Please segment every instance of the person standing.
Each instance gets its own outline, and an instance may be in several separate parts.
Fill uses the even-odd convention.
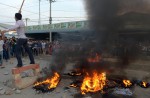
[[[14,37],[12,37],[11,44],[11,54],[13,58],[15,56],[15,52],[16,42],[16,38]]]
[[[25,34],[25,25],[22,19],[22,14],[20,13],[16,13],[15,16],[16,23],[12,28],[2,31],[4,32],[13,31],[11,30],[16,30],[18,37],[17,44],[16,42],[15,52],[18,63],[16,67],[22,67],[23,65],[21,57],[21,47],[23,46],[28,54],[28,55],[30,59],[30,64],[35,64],[34,58],[30,49],[29,49],[27,41],[28,41],[27,38]]]
[[[7,62],[9,58],[9,52],[8,45],[4,39],[3,50],[3,57],[6,61]]]
[[[47,54],[45,52],[45,46],[46,44],[43,40],[42,43],[42,49],[43,55]]]
[[[4,68],[3,63],[3,48],[4,40],[3,42],[4,38],[4,35],[1,31],[0,40],[0,64],[1,68]]]
[[[4,39],[3,52],[3,57],[6,61],[7,62],[9,60],[10,56],[9,54],[10,50],[10,45],[9,41],[7,37],[4,37],[3,41]]]

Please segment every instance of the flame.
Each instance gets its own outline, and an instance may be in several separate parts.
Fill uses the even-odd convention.
[[[70,87],[72,87],[76,88],[78,86],[75,84],[71,84]]]
[[[94,58],[90,58],[86,59],[88,60],[88,62],[94,63],[99,62],[101,58],[100,55],[99,56],[96,52],[96,56]]]
[[[130,87],[132,84],[130,80],[123,80],[123,85],[124,83],[125,87]]]
[[[96,92],[102,90],[106,84],[106,73],[103,73],[99,74],[95,72],[94,71],[93,76],[89,76],[88,72],[87,74],[83,80],[83,82],[80,89],[81,89],[81,93],[84,94],[88,93],[89,92]]]
[[[147,87],[147,82],[142,82],[142,86],[145,87]]]
[[[58,84],[60,79],[60,75],[56,72],[55,72],[53,77],[45,80],[44,81],[35,83],[34,86],[38,86],[44,84],[49,84],[48,89],[56,88],[56,87]]]

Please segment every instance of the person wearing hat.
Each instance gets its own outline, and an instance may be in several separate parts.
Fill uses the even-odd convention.
[[[22,15],[20,11],[19,13],[16,13],[15,16],[16,23],[13,27],[3,31],[4,33],[9,31],[16,30],[18,37],[17,44],[16,42],[15,52],[18,63],[16,67],[22,67],[23,65],[21,57],[21,47],[23,46],[28,54],[30,59],[30,64],[35,64],[34,58],[32,53],[28,46],[28,42],[26,41],[28,41],[26,36],[25,33],[25,25],[22,19]]]

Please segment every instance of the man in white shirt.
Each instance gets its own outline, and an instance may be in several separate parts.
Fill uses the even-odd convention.
[[[22,15],[20,13],[16,13],[15,16],[16,23],[12,28],[2,31],[4,32],[13,31],[11,30],[16,30],[16,31],[18,35],[18,39],[16,45],[16,49],[15,50],[16,56],[18,63],[16,67],[22,67],[23,65],[21,57],[21,46],[23,46],[28,54],[30,59],[30,64],[35,64],[34,58],[30,49],[29,49],[27,41],[28,41],[26,36],[25,33],[25,25],[23,21],[22,20]]]

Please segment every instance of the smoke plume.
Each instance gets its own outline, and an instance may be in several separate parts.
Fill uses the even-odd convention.
[[[99,55],[104,56],[107,54],[112,54],[112,50],[114,53],[114,50],[118,52],[115,52],[115,53],[121,61],[122,62],[118,65],[122,66],[119,68],[125,67],[131,62],[129,61],[134,61],[138,57],[139,51],[135,41],[131,39],[127,39],[122,36],[120,36],[120,30],[124,30],[125,22],[126,20],[123,19],[122,16],[123,15],[130,12],[146,13],[150,13],[150,7],[148,6],[150,3],[148,0],[85,0],[85,4],[87,13],[88,14],[89,28],[92,30],[88,32],[83,31],[71,33],[72,34],[66,33],[67,37],[62,37],[60,43],[61,41],[61,46],[62,46],[60,50],[56,50],[52,56],[51,68],[53,72],[54,71],[63,72],[65,68],[65,65],[69,62],[77,62],[77,66],[79,66],[82,68],[87,68],[92,69],[97,68],[95,69],[102,68],[106,65],[108,65],[107,63],[102,61],[100,63],[100,67],[98,63],[97,66],[91,67],[91,64],[87,64],[86,60],[87,60],[88,57],[92,57],[94,55],[90,55],[93,54],[98,53]],[[80,40],[79,37],[83,37]],[[72,40],[67,40],[67,39],[71,39]],[[116,48],[117,45],[117,50]]]
[[[139,53],[139,52],[136,41],[135,41],[131,39],[126,39],[122,37],[124,36],[120,36],[120,31],[123,30],[124,30],[126,20],[123,19],[122,16],[123,15],[130,12],[147,13],[149,13],[150,12],[150,8],[149,6],[150,2],[147,0],[85,0],[86,8],[88,16],[90,27],[94,31],[93,35],[96,41],[95,46],[96,49],[98,50],[102,50],[103,54],[104,52],[111,53],[109,52],[113,50],[113,45],[114,47],[117,46],[118,48],[118,53],[119,57],[122,61],[121,65],[127,65],[131,62],[128,61],[133,61],[138,57]]]

